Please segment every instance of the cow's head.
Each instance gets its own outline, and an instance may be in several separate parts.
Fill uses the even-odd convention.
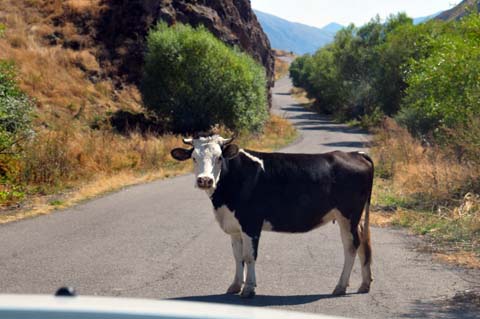
[[[226,139],[218,135],[209,136],[189,139],[183,139],[184,143],[193,147],[189,149],[177,148],[172,150],[171,154],[173,158],[180,161],[184,161],[192,158],[194,162],[195,184],[199,188],[207,190],[211,190],[215,189],[219,180],[223,160],[233,158],[237,156],[239,152],[238,146],[234,144],[231,144],[234,138]]]

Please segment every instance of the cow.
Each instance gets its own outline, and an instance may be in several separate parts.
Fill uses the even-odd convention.
[[[300,233],[307,232],[333,221],[338,223],[344,252],[344,266],[339,280],[332,295],[345,295],[357,252],[361,262],[362,283],[357,292],[368,294],[372,280],[371,264],[372,260],[369,225],[369,210],[373,179],[373,162],[369,156],[361,152],[345,152],[337,151],[320,154],[303,154],[269,153],[243,149],[232,143],[233,139],[224,138],[218,135],[201,134],[182,141],[191,148],[176,148],[171,151],[172,157],[180,162],[192,158],[194,163],[195,186],[207,193],[213,205],[215,217],[223,231],[230,236],[235,262],[235,273],[233,281],[226,294],[238,294],[244,298],[254,297],[256,287],[255,264],[257,257],[259,241],[262,230],[289,233]],[[365,216],[363,225],[359,224],[365,208]]]

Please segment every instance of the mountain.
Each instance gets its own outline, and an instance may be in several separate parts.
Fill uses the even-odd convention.
[[[321,29],[321,30],[335,34],[340,30],[344,28],[344,26],[334,22],[328,24],[322,28]]]
[[[476,0],[465,0],[463,1],[453,8],[445,11],[439,14],[436,18],[436,19],[446,21],[458,20],[467,14],[472,11],[480,12],[480,1]]]
[[[307,53],[313,54],[317,49],[330,43],[334,40],[335,34],[340,30],[344,28],[344,26],[334,22],[328,24],[322,28],[318,28],[299,23],[292,22],[267,13],[262,12],[257,10],[253,10],[255,13],[259,22],[270,41],[272,48],[288,51],[301,55]],[[477,0],[465,0],[453,9],[443,12],[438,12],[434,14],[422,17],[414,18],[412,22],[416,25],[432,19],[447,19],[453,17],[460,17],[465,14],[467,6],[477,2],[480,10],[480,2]]]
[[[435,18],[440,14],[443,12],[437,12],[437,13],[427,16],[417,18],[413,18],[413,21],[414,25],[420,24],[424,22],[428,21]]]
[[[274,48],[293,52],[297,54],[313,53],[319,48],[333,41],[335,33],[344,27],[336,23],[330,23],[322,29],[299,23],[295,23],[257,10],[254,10],[258,20],[269,39],[272,47]]]

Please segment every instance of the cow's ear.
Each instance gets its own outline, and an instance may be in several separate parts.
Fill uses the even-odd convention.
[[[171,156],[175,159],[179,161],[183,161],[187,160],[192,157],[191,156],[194,148],[190,149],[176,148],[171,151]]]
[[[237,145],[233,144],[229,144],[222,148],[222,156],[227,159],[231,159],[237,156],[239,152],[239,148]]]

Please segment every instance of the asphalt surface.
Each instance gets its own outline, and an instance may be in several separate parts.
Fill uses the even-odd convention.
[[[237,296],[223,295],[234,276],[234,265],[229,236],[225,235],[216,224],[209,199],[203,192],[193,188],[193,175],[175,178],[132,187],[50,215],[0,226],[0,293],[52,293],[62,285],[74,286],[81,295],[127,296],[239,304],[338,315],[357,318],[478,318],[478,313],[464,305],[449,303],[454,295],[479,283],[479,273],[456,269],[432,262],[430,255],[415,250],[420,241],[400,230],[372,228],[374,282],[370,294],[360,295],[355,293],[361,282],[359,262],[355,265],[348,294],[342,297],[330,296],[340,275],[343,262],[343,253],[337,224],[330,224],[307,234],[291,235],[264,232],[260,241],[260,249],[257,264],[257,297],[252,300],[242,300]],[[333,123],[326,118],[307,111],[289,96],[290,81],[285,78],[277,82],[274,92],[274,111],[290,119],[299,128],[301,138],[282,151],[315,153],[336,149],[355,150],[362,148],[368,136],[361,131]]]

